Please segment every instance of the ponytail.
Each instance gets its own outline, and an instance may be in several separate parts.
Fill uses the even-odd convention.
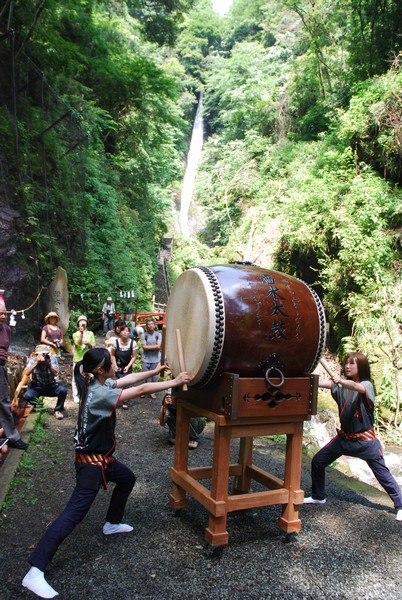
[[[100,366],[104,367],[105,371],[109,371],[111,364],[111,355],[107,349],[99,348],[93,348],[85,353],[83,359],[76,364],[74,370],[74,376],[81,404],[83,404],[87,397],[89,384],[92,378],[96,378],[95,370]]]

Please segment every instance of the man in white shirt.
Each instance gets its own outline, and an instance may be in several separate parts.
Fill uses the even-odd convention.
[[[108,331],[113,329],[114,326],[115,314],[116,313],[114,304],[111,297],[109,296],[104,304],[102,308],[103,330],[103,336],[105,337]]]

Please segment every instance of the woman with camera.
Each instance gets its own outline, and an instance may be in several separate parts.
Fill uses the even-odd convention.
[[[59,315],[55,312],[50,312],[44,317],[45,325],[42,329],[41,334],[41,338],[40,343],[49,346],[50,352],[55,355],[61,355],[59,350],[63,344],[63,333],[61,329],[57,324],[59,320]]]
[[[80,315],[77,320],[78,330],[73,333],[74,352],[73,353],[73,366],[72,389],[73,398],[74,402],[79,403],[79,399],[78,392],[74,377],[74,370],[76,363],[82,360],[87,351],[95,347],[96,343],[95,336],[93,332],[87,329],[88,321],[85,315]]]

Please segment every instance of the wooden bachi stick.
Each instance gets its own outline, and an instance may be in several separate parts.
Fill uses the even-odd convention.
[[[162,365],[166,364],[166,355],[165,357],[166,351],[166,327],[167,326],[163,325],[162,330],[162,337],[161,350],[160,348],[161,355],[160,362]],[[166,371],[163,371],[165,372],[159,374],[159,380],[164,380],[166,377]]]
[[[160,359],[161,364],[165,364],[166,362],[166,355],[165,357],[166,351],[166,325],[163,325],[162,330],[162,340],[160,352],[161,352],[161,361]]]
[[[182,344],[180,329],[176,329],[176,334],[177,344],[179,363],[181,372],[185,372],[184,360]],[[188,387],[186,383],[185,382],[182,386],[183,391],[187,391]]]
[[[327,372],[331,378],[332,380],[335,375],[331,368],[327,362],[324,358],[320,358],[319,362]]]

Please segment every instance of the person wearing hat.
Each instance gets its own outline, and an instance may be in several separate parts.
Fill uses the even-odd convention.
[[[108,296],[107,299],[102,308],[103,332],[103,337],[105,337],[108,331],[113,329],[114,325],[114,322],[116,314],[115,306],[110,296]]]
[[[63,344],[63,333],[61,329],[57,324],[59,320],[59,315],[55,312],[51,311],[44,317],[45,325],[42,329],[41,336],[41,344],[49,345],[50,352],[55,355],[60,355],[59,349]]]
[[[0,301],[0,427],[4,429],[4,434],[8,441],[8,447],[21,450],[25,450],[28,446],[22,439],[18,430],[16,429],[13,416],[11,409],[11,401],[9,391],[7,368],[7,362],[8,350],[10,343],[10,328],[6,321],[7,317],[5,302]]]
[[[48,345],[40,344],[35,347],[34,355],[28,359],[24,374],[31,377],[30,383],[23,397],[26,402],[34,404],[40,396],[51,397],[57,397],[57,401],[54,410],[54,414],[57,419],[63,419],[64,404],[67,394],[67,388],[55,380],[59,372],[59,368],[56,356],[50,354]]]
[[[93,332],[87,329],[88,323],[87,317],[84,315],[80,315],[77,320],[78,330],[73,333],[74,352],[73,353],[73,374],[74,372],[74,368],[76,363],[82,360],[86,352],[96,346],[95,336]],[[78,403],[79,401],[78,391],[75,382],[74,375],[72,378],[72,393],[74,402]]]

